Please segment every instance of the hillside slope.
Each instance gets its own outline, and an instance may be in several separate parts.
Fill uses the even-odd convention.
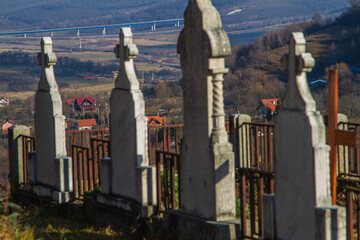
[[[25,28],[33,28],[40,27],[44,28],[55,27],[63,27],[98,24],[105,24],[175,18],[181,18],[188,2],[187,0],[145,0],[141,1],[125,0],[51,0],[47,1],[37,0],[20,0],[14,1],[0,0],[0,30],[5,30]],[[331,16],[338,14],[343,11],[346,6],[347,0],[317,0],[319,1],[308,0],[213,0],[214,5],[219,9],[225,24],[236,24],[255,25],[259,26],[292,21],[310,17],[317,12]],[[236,12],[232,11],[240,10]]]
[[[256,115],[256,107],[259,105],[260,99],[269,98],[281,98],[285,91],[288,74],[280,69],[280,60],[284,53],[288,52],[287,41],[291,32],[304,31],[307,42],[307,51],[313,55],[316,64],[313,70],[307,74],[309,83],[320,78],[327,80],[327,72],[330,68],[339,70],[339,111],[346,114],[352,120],[360,120],[360,8],[350,10],[344,13],[333,22],[328,22],[324,21],[318,16],[310,21],[294,24],[285,29],[280,29],[272,32],[256,40],[253,44],[247,45],[233,45],[233,55],[228,59],[228,65],[231,71],[226,77],[225,85],[225,101],[229,109],[249,114]],[[327,88],[318,88],[313,90],[313,95],[318,105],[318,109],[324,113],[327,111]]]

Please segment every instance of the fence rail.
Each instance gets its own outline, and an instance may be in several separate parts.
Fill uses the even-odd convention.
[[[71,145],[76,145],[81,146],[90,147],[91,141],[92,138],[108,140],[110,137],[110,130],[108,129],[90,129],[88,130],[67,130],[66,133],[66,148],[68,153],[72,152],[71,151]]]
[[[156,174],[157,192],[157,196],[158,210],[161,211],[172,209],[173,210],[180,208],[180,182],[179,173],[180,155],[175,153],[160,151],[156,151]]]
[[[356,147],[352,147],[344,146],[340,145],[339,147],[338,145],[338,153],[337,157],[338,161],[338,175],[341,177],[352,177],[359,178],[359,182],[360,180],[360,147],[358,144]],[[340,122],[337,127],[342,130],[353,131],[351,132],[356,132],[359,137],[360,135],[360,124]]]
[[[273,165],[274,153],[273,149],[274,125],[266,124],[244,123],[234,127],[234,137],[233,142],[234,146],[236,173],[236,186],[237,206],[239,210],[237,213],[240,218],[241,234],[243,238],[250,238],[255,239],[263,237],[263,210],[262,199],[265,194],[274,193],[274,182]]]
[[[72,155],[73,167],[73,177],[74,199],[82,199],[85,193],[90,190],[94,190],[94,186],[97,179],[96,179],[94,163],[90,157],[90,148],[76,145],[71,146],[72,152],[71,150]]]
[[[23,183],[28,183],[28,166],[30,153],[35,151],[35,137],[23,135],[19,135],[19,138],[21,138],[22,157],[23,175]]]
[[[148,126],[148,150],[149,162],[151,165],[155,163],[156,159],[156,151],[173,152],[171,153],[180,154],[180,140],[183,136],[183,129],[184,125],[180,124],[178,125],[162,125]]]

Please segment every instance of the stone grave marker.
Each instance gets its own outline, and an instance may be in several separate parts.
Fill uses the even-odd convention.
[[[51,197],[55,200],[62,202],[70,200],[69,192],[72,192],[72,159],[67,157],[65,141],[65,118],[62,114],[62,103],[55,77],[53,67],[56,63],[57,59],[55,54],[52,49],[52,39],[44,36],[41,40],[41,53],[38,54],[38,61],[41,66],[41,76],[35,99],[35,134],[36,158],[33,162],[36,174],[36,176],[31,176],[36,180],[36,184],[40,186],[45,186],[49,188],[33,187],[33,190],[36,194]]]
[[[234,236],[229,232],[229,225],[223,224],[228,229],[219,236],[220,230],[215,233],[209,230],[208,222],[197,227],[191,227],[190,220],[186,216],[217,222],[235,220],[235,173],[234,156],[232,145],[228,141],[228,137],[225,126],[225,118],[223,98],[223,74],[229,72],[225,67],[225,57],[231,55],[231,49],[227,34],[223,31],[220,15],[210,0],[189,0],[185,15],[185,26],[179,37],[177,50],[180,55],[183,75],[184,123],[184,139],[181,145],[180,172],[181,213],[185,216],[169,213],[166,219],[170,225],[173,220],[178,223],[178,229],[173,228],[169,231],[183,234],[180,228],[184,228],[188,233],[189,239],[226,239]],[[201,226],[207,226],[206,235],[201,235]]]
[[[306,73],[312,70],[315,63],[310,53],[306,53],[306,41],[302,33],[298,32],[291,35],[289,43],[289,54],[284,55],[281,61],[283,68],[289,72],[288,84],[282,107],[275,122],[275,197],[264,197],[265,239],[330,239],[334,236],[338,239],[345,239],[345,208],[331,207],[329,147],[326,143],[326,131],[322,116],[316,109],[316,104],[311,95],[307,84]]]
[[[138,54],[138,50],[136,46],[132,41],[132,33],[130,27],[123,27],[120,33],[120,42],[114,50],[116,55],[120,60],[120,64],[119,73],[115,83],[115,87],[112,91],[111,98],[110,131],[111,131],[111,164],[108,159],[103,160],[104,170],[102,170],[102,176],[106,169],[111,170],[110,174],[111,178],[110,181],[106,175],[102,183],[112,184],[110,186],[101,186],[110,194],[137,202],[142,206],[156,205],[155,169],[149,166],[147,151],[147,118],[145,115],[145,104],[143,95],[140,89],[140,85],[135,73],[133,60]],[[145,215],[150,214],[145,211]]]

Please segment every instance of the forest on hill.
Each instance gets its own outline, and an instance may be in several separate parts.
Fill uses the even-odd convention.
[[[311,20],[293,24],[286,28],[273,31],[256,40],[253,44],[242,44],[232,46],[233,53],[228,60],[228,65],[230,72],[226,77],[225,85],[224,85],[226,93],[225,102],[229,107],[229,111],[235,111],[255,115],[257,106],[259,105],[261,99],[272,98],[281,98],[285,91],[285,87],[287,79],[287,74],[280,69],[280,60],[282,55],[288,51],[287,43],[290,33],[299,31],[304,32],[307,40],[307,51],[312,53],[316,61],[316,65],[312,72],[308,74],[308,80],[309,82],[319,79],[323,79],[327,80],[327,72],[329,68],[334,68],[339,70],[339,111],[347,115],[352,119],[360,119],[360,8],[356,7],[344,13],[333,21],[324,18],[316,13]],[[313,95],[318,105],[318,109],[325,115],[327,111],[327,87],[313,92]]]

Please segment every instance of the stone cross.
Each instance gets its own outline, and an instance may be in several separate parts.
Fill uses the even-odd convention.
[[[52,49],[52,40],[48,36],[41,39],[41,53],[38,54],[38,61],[41,66],[41,76],[35,99],[35,118],[36,148],[37,181],[48,186],[55,186],[59,183],[55,173],[54,172],[56,168],[55,159],[58,158],[62,158],[66,156],[65,133],[65,126],[64,124],[65,118],[62,114],[62,103],[55,77],[53,67],[56,63],[56,56]]]
[[[111,179],[109,180],[105,175],[102,183],[112,184],[110,186],[102,186],[102,188],[107,189],[106,193],[133,200],[143,207],[156,204],[155,169],[149,166],[147,151],[147,119],[145,116],[145,104],[143,95],[139,88],[139,82],[136,76],[134,67],[133,60],[138,54],[138,50],[135,44],[132,43],[132,33],[130,28],[126,27],[121,29],[120,36],[120,44],[116,45],[114,51],[117,57],[120,58],[120,64],[119,73],[115,83],[115,87],[112,91],[110,102],[111,110],[110,128],[111,134],[111,161],[103,161],[104,167],[104,171],[110,171]]]
[[[41,64],[42,70],[39,86],[38,88],[39,90],[52,91],[58,91],[58,87],[55,78],[53,70],[53,66],[56,64],[57,60],[56,54],[52,51],[52,42],[51,38],[47,37],[43,37],[41,41],[41,53],[38,54],[37,59],[40,66]]]
[[[117,44],[114,50],[116,57],[120,59],[119,77],[116,79],[115,86],[116,88],[127,89],[133,89],[131,90],[139,89],[139,82],[137,79],[135,72],[133,61],[138,55],[138,50],[137,46],[133,43],[132,36],[133,36],[130,28],[122,28],[120,35],[120,44]]]
[[[281,60],[281,63],[284,70],[289,72],[289,76],[287,89],[285,97],[283,103],[283,108],[297,110],[316,111],[316,104],[312,97],[310,92],[308,89],[308,84],[306,78],[306,72],[310,72],[314,66],[315,62],[311,54],[305,52],[306,48],[306,41],[302,32],[297,32],[292,34],[289,43],[289,53],[284,55]]]
[[[314,60],[309,53],[306,53],[306,41],[302,33],[297,32],[290,35],[289,48],[289,54],[284,55],[281,61],[285,70],[289,71],[289,75],[287,91],[280,111],[275,122],[275,203],[272,208],[269,204],[270,197],[264,203],[264,219],[270,219],[266,216],[275,216],[274,220],[265,223],[265,239],[331,239],[327,236],[337,236],[336,240],[344,238],[344,220],[345,214],[344,209],[331,208],[329,160],[329,147],[326,143],[326,131],[322,116],[316,109],[316,104],[311,95],[307,83],[306,72],[310,71],[314,65]],[[271,208],[275,213],[268,213]],[[334,221],[338,224],[331,225]],[[275,224],[275,229],[270,229]]]
[[[225,65],[225,57],[231,54],[231,48],[227,35],[223,29],[219,13],[209,0],[190,0],[185,13],[185,27],[180,34],[178,42],[178,52],[181,56],[181,66],[183,74],[184,112],[184,140],[182,147],[180,164],[181,208],[184,213],[195,216],[216,221],[235,219],[235,188],[234,157],[232,146],[229,142],[225,126],[225,119],[223,99],[223,74],[227,72]]]

